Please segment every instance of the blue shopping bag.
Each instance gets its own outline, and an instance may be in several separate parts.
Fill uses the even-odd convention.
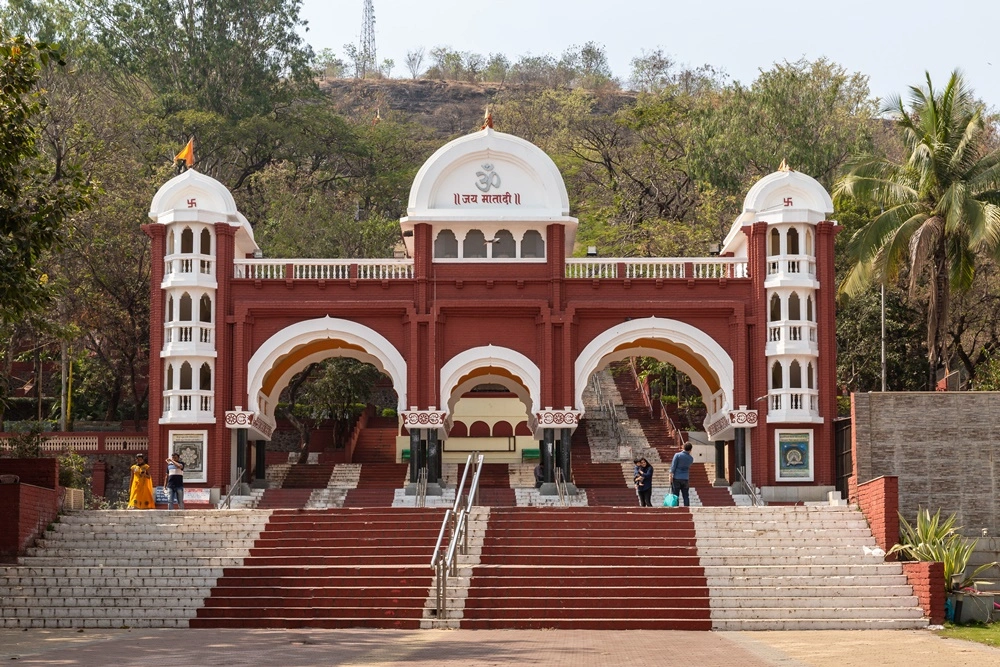
[[[670,493],[664,496],[663,505],[665,507],[677,507],[679,504],[679,499],[677,495]]]

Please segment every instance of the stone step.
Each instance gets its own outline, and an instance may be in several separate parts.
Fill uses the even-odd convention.
[[[907,580],[904,574],[830,575],[820,573],[816,574],[800,574],[783,576],[747,575],[711,575],[707,577],[708,586],[713,592],[730,586],[739,588],[754,587],[788,587],[792,588],[840,585],[846,587],[895,586],[906,585]]]
[[[788,594],[765,597],[711,597],[711,607],[721,613],[718,617],[732,617],[722,615],[723,611],[727,614],[733,611],[753,610],[754,611],[775,608],[826,608],[841,609],[858,607],[867,609],[900,608],[919,611],[917,598],[900,587],[901,592],[889,594],[873,595],[878,590],[850,590],[851,595],[831,596],[829,590],[820,591],[813,595],[794,595]],[[878,589],[884,591],[893,589]]]
[[[110,558],[78,558],[73,561],[73,565],[80,567],[95,567],[100,566],[123,567],[148,565],[150,555],[132,555],[124,554]],[[202,567],[227,567],[241,565],[243,556],[214,556],[198,557],[178,556],[170,558],[170,563],[175,566]],[[27,566],[57,566],[66,564],[66,559],[61,557],[41,556],[20,558],[20,563]],[[163,552],[159,551],[152,555],[162,556]]]
[[[707,577],[739,577],[746,576],[779,577],[816,576],[829,577],[852,577],[886,575],[895,575],[902,576],[900,566],[886,563],[876,564],[819,565],[804,564],[799,562],[777,563],[769,560],[766,564],[747,564],[727,566],[719,565],[709,565],[704,568]]]
[[[894,630],[917,629],[927,627],[928,621],[922,618],[886,619],[829,618],[823,619],[793,618],[775,619],[725,619],[713,620],[712,629],[716,631],[777,631],[800,630]]]
[[[64,591],[73,591],[73,595],[84,595],[119,590],[128,590],[135,587],[148,588],[144,593],[148,595],[149,586],[173,588],[196,589],[214,585],[216,580],[222,576],[222,569],[204,568],[205,576],[177,575],[164,575],[156,576],[132,572],[129,576],[116,577],[112,576],[83,576],[75,578],[70,586],[64,577],[30,576],[11,578],[0,582],[0,591],[10,591],[21,590],[25,595],[30,588],[47,594],[70,595]]]
[[[827,585],[821,582],[817,585],[777,585],[761,588],[754,586],[738,585],[724,586],[716,585],[712,587],[712,606],[728,607],[741,605],[751,607],[763,605],[778,604],[785,598],[801,598],[805,597],[822,598],[833,604],[839,598],[849,598],[870,597],[882,599],[889,603],[900,597],[912,599],[912,589],[908,584],[855,586]]]

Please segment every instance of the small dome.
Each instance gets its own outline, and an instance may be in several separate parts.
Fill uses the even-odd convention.
[[[215,221],[236,222],[237,209],[235,201],[227,188],[218,181],[193,169],[189,169],[181,174],[171,179],[160,188],[152,200],[149,216],[154,222],[170,222],[170,219],[162,219],[164,215],[172,211],[191,211],[210,212],[215,214]]]
[[[740,231],[742,227],[758,222],[779,223],[819,223],[827,219],[834,209],[832,199],[824,187],[813,178],[803,173],[785,168],[759,179],[749,190],[744,200],[743,211],[734,222],[723,244],[723,252],[733,252],[739,257],[747,251]]]

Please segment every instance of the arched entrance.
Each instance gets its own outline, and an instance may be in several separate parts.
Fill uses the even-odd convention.
[[[248,363],[247,409],[274,425],[274,411],[281,391],[294,375],[313,363],[334,356],[344,356],[370,363],[390,377],[398,396],[398,411],[403,411],[407,397],[407,369],[405,360],[395,347],[379,333],[359,323],[337,318],[325,317],[305,321],[286,327],[273,335],[257,350]]]

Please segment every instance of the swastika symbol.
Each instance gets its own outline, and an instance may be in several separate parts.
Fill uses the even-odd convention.
[[[191,198],[187,200],[187,204],[188,208],[193,208],[197,207],[197,201],[195,198]],[[786,200],[786,202],[788,201],[790,200]],[[786,205],[788,205],[787,202]]]
[[[783,204],[785,207],[789,207],[793,205],[793,198],[791,197],[787,197],[783,199]]]

